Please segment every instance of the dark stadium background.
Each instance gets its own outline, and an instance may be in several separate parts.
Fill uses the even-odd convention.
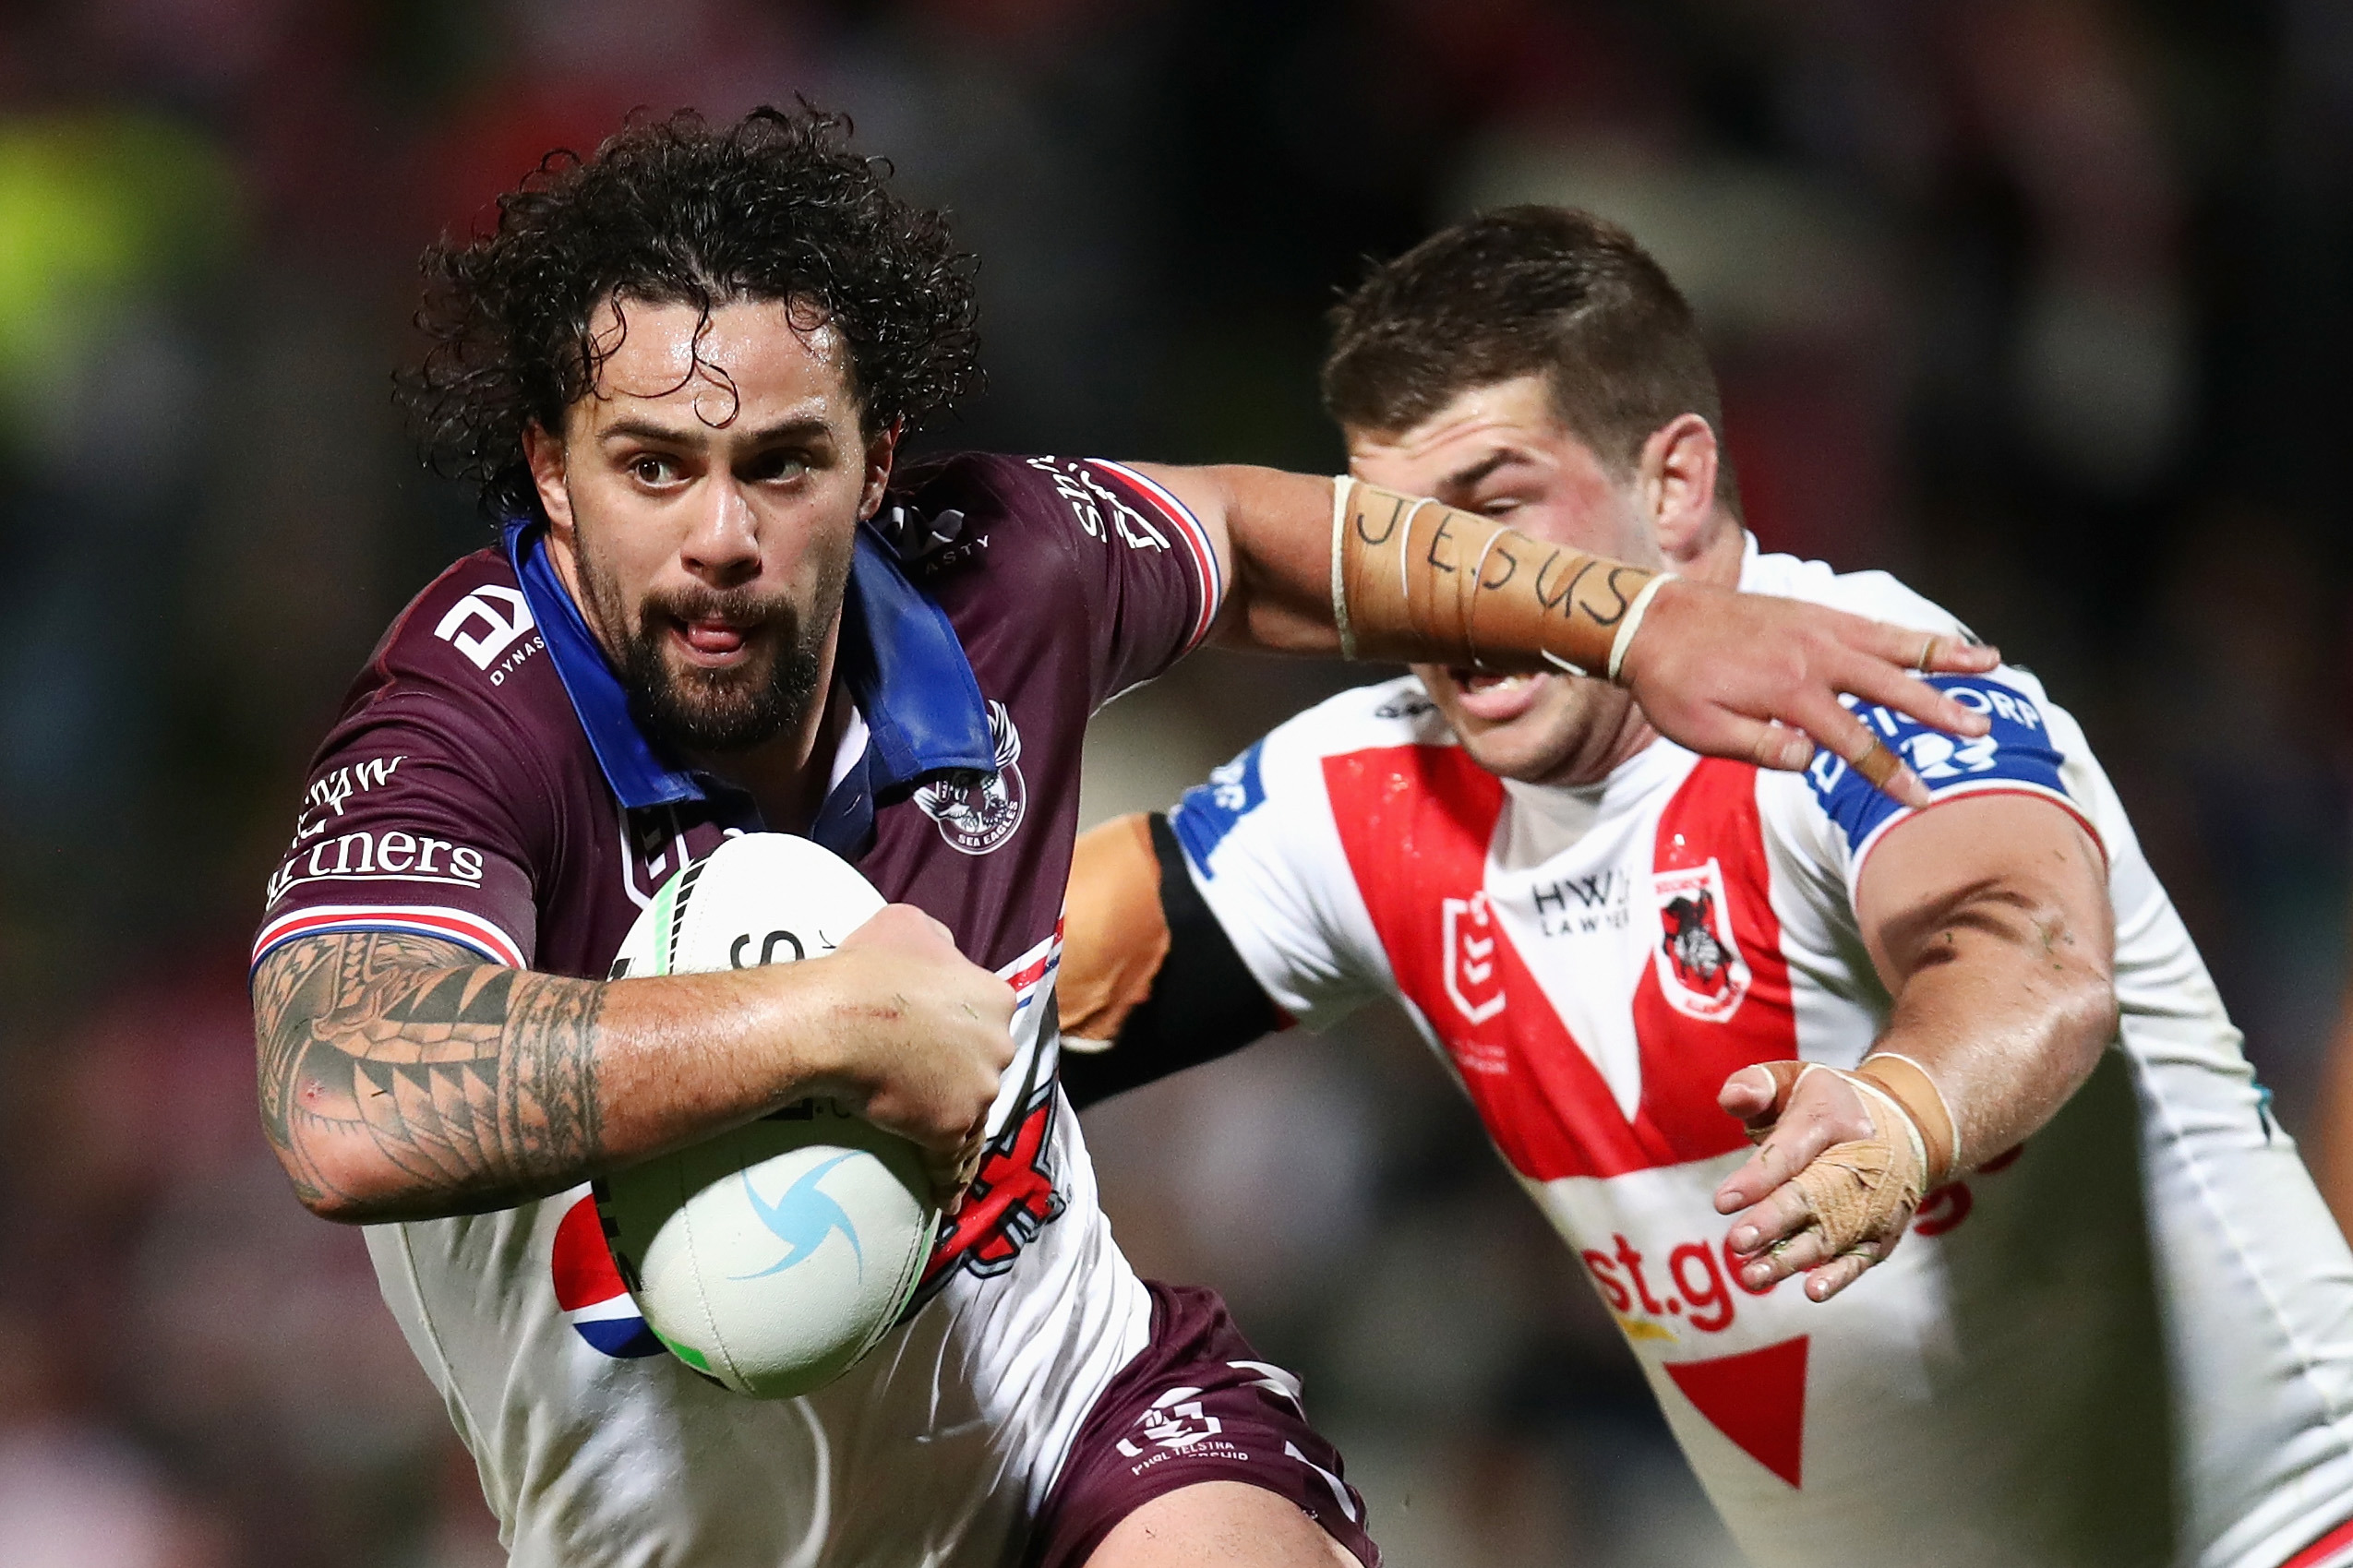
[[[930,442],[1330,469],[1339,452],[1313,396],[1323,308],[1362,269],[1476,203],[1579,200],[1627,221],[1693,295],[1725,371],[1730,441],[1764,543],[1903,573],[2036,669],[2086,723],[2238,1012],[2285,1121],[2323,1140],[2316,1102],[2346,950],[2348,359],[2353,359],[2353,13],[2338,0],[1697,0],[1547,5],[1532,0],[940,0],[881,6],[752,0],[18,0],[0,25],[0,1568],[454,1568],[497,1561],[469,1466],[378,1303],[357,1239],[300,1213],[255,1128],[242,955],[310,746],[386,617],[446,559],[485,537],[465,498],[415,470],[388,398],[424,242],[468,224],[549,146],[590,147],[633,105],[732,111],[798,91],[846,110],[981,256],[989,393]],[[1144,1268],[1220,1285],[1266,1351],[1303,1371],[1400,1568],[1540,1562],[1687,1565],[1733,1562],[1591,1296],[1402,1027],[1385,1021],[1264,1048],[1090,1118],[1116,1227]],[[1094,752],[1089,817],[1158,803],[1344,675],[1208,657],[1106,713]]]

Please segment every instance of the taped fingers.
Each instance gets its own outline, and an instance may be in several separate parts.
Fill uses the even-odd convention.
[[[1774,722],[1741,720],[1739,724],[1748,728],[1748,753],[1759,766],[1773,771],[1789,772],[1802,771],[1812,760],[1814,744],[1803,731]],[[1723,748],[1726,755],[1735,754],[1729,745]]]
[[[1919,628],[1855,617],[1870,629],[1867,634],[1848,639],[1849,645],[1895,667],[1915,669],[1926,674],[1983,674],[2000,664],[1999,649],[1955,635],[1927,632]]]
[[[1714,1200],[1718,1212],[1729,1214],[1761,1203],[1825,1149],[1841,1141],[1869,1132],[1871,1125],[1860,1101],[1838,1089],[1841,1075],[1818,1064],[1778,1060],[1744,1069],[1728,1081],[1719,1103],[1742,1119],[1747,1135],[1760,1147],[1718,1190]],[[1814,1074],[1828,1074],[1818,1089],[1799,1095],[1797,1086]],[[1736,1107],[1739,1100],[1753,1096],[1764,1103],[1745,1114]]]
[[[1752,1255],[1747,1256],[1737,1268],[1740,1281],[1747,1289],[1762,1290],[1783,1279],[1822,1266],[1833,1260],[1818,1230],[1801,1227],[1790,1235],[1773,1239]]]
[[[1933,797],[1923,782],[1892,753],[1874,742],[1872,750],[1856,762],[1857,769],[1880,793],[1900,805],[1915,809],[1923,809],[1933,803]]]
[[[1737,1267],[1744,1284],[1758,1289],[1795,1273],[1809,1273],[1807,1295],[1827,1300],[1894,1248],[1924,1196],[1932,1167],[1929,1140],[1903,1096],[1875,1078],[1813,1064],[1777,1063],[1744,1070],[1726,1082],[1726,1099],[1754,1100],[1761,1093],[1760,1071],[1771,1075],[1778,1115],[1758,1154],[1718,1191],[1719,1211],[1751,1199],[1726,1239],[1733,1251],[1747,1260]],[[1753,1135],[1763,1116],[1747,1118]]]
[[[1830,751],[1854,766],[1884,793],[1907,805],[1922,808],[1930,799],[1900,758],[1884,747],[1862,719],[1836,700],[1830,688],[1797,693],[1786,705],[1784,723],[1745,721],[1753,724],[1749,754],[1759,766],[1779,771],[1799,772],[1810,763],[1816,745]],[[1943,694],[1912,681],[1939,703],[1950,703]],[[1835,683],[1843,689],[1864,684],[1859,677]]]
[[[1813,1215],[1802,1192],[1785,1184],[1752,1207],[1732,1229],[1726,1238],[1734,1251],[1747,1258],[1790,1248],[1802,1237],[1813,1234]],[[1824,1250],[1819,1256],[1825,1259],[1832,1254]]]
[[[1861,751],[1847,756],[1845,760],[1872,784],[1884,792],[1889,791],[1904,765],[1900,759],[1875,737],[1867,737]]]
[[[1834,1259],[1824,1251],[1818,1232],[1807,1230],[1799,1237],[1739,1263],[1735,1276],[1741,1287],[1753,1293],[1766,1292],[1784,1279],[1806,1275],[1805,1290],[1810,1300],[1822,1301],[1857,1278],[1878,1261],[1867,1248]]]
[[[1843,672],[1839,685],[1859,699],[1903,714],[1946,732],[1975,736],[1987,732],[1991,723],[1985,715],[1962,705],[1949,692],[1930,685],[1912,672],[1860,659]]]
[[[1838,1144],[1823,1152],[1766,1202],[1759,1204],[1728,1237],[1734,1251],[1747,1259],[1738,1269],[1744,1285],[1759,1289],[1796,1274],[1810,1274],[1807,1292],[1815,1300],[1826,1299],[1885,1256],[1901,1237],[1919,1202],[1918,1182],[1902,1143],[1875,1138]]]
[[[1853,768],[1879,791],[1902,804],[1922,808],[1931,802],[1929,794],[1900,755],[1887,746],[1860,717],[1841,705],[1831,703],[1815,721],[1814,738]]]
[[[1900,1231],[1921,1199],[1918,1165],[1902,1143],[1883,1136],[1832,1145],[1793,1178],[1790,1184],[1804,1200],[1828,1256],[1841,1256],[1885,1234],[1891,1226]]]
[[[1789,1102],[1790,1095],[1810,1064],[1795,1059],[1752,1064],[1729,1075],[1719,1095],[1719,1107],[1742,1120],[1751,1143],[1759,1142],[1769,1133]]]

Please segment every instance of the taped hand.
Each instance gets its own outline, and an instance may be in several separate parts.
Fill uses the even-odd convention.
[[[1806,1273],[1808,1299],[1826,1301],[1893,1251],[1926,1193],[1951,1162],[1950,1125],[1925,1136],[1920,1118],[1873,1077],[1812,1063],[1780,1061],[1744,1069],[1728,1079],[1719,1099],[1723,1108],[1742,1120],[1759,1150],[1715,1194],[1720,1214],[1742,1210],[1727,1239],[1746,1287],[1759,1290],[1794,1274]]]

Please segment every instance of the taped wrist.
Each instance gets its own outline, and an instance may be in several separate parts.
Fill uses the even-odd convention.
[[[1927,1170],[1925,1180],[1930,1189],[1949,1181],[1960,1173],[1961,1160],[1957,1122],[1951,1106],[1938,1084],[1919,1062],[1900,1053],[1881,1050],[1867,1055],[1858,1066],[1856,1074],[1872,1082],[1895,1100],[1912,1122],[1923,1143]]]
[[[1334,618],[1347,657],[1389,658],[1507,670],[1556,669],[1615,679],[1651,599],[1669,574],[1538,542],[1496,521],[1343,477],[1335,482],[1332,591]]]
[[[1933,1156],[1928,1140],[1912,1110],[1873,1073],[1846,1071],[1813,1063],[1805,1064],[1793,1077],[1786,1076],[1786,1064],[1766,1064],[1791,1094],[1808,1073],[1828,1072],[1846,1082],[1862,1099],[1873,1123],[1870,1136],[1830,1145],[1791,1179],[1831,1258],[1859,1252],[1876,1260],[1891,1247],[1932,1185]]]

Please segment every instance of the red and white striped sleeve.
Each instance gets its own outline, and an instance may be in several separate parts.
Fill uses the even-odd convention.
[[[470,949],[489,962],[515,968],[528,967],[519,942],[496,923],[465,910],[441,906],[362,903],[300,908],[265,922],[256,938],[250,962],[257,968],[268,954],[285,943],[311,936],[356,931],[385,931],[436,938]]]
[[[1167,488],[1130,465],[1096,458],[1089,465],[1114,475],[1143,500],[1192,569],[1197,609],[1183,651],[1189,652],[1206,639],[1224,601],[1226,583],[1208,533],[1195,514]]]

